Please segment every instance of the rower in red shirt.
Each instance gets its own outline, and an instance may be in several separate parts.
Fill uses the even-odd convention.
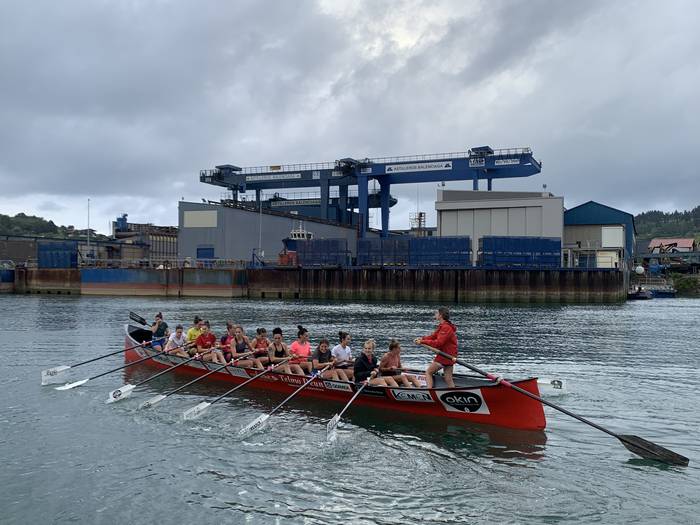
[[[197,353],[202,356],[203,361],[213,362],[224,365],[226,362],[222,354],[218,349],[219,346],[216,341],[216,337],[210,330],[210,325],[209,321],[204,321],[200,334],[195,341]]]
[[[425,344],[450,355],[451,359],[438,354],[435,356],[434,361],[426,368],[426,384],[427,388],[433,388],[433,375],[442,368],[444,371],[444,377],[448,387],[452,388],[456,387],[453,380],[453,367],[456,360],[458,350],[458,346],[456,334],[456,326],[449,321],[449,309],[442,307],[435,312],[435,318],[439,323],[437,329],[429,336],[415,339],[415,344]]]

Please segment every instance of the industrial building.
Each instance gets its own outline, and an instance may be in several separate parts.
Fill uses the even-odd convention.
[[[469,236],[472,240],[472,264],[476,265],[480,246],[483,237],[528,237],[561,239],[563,235],[563,197],[557,197],[547,192],[518,192],[439,190],[435,207],[437,211],[438,236]]]
[[[169,226],[157,226],[150,223],[138,223],[128,222],[126,213],[116,219],[118,220],[112,222],[112,237],[124,244],[147,246],[147,256],[149,260],[155,263],[172,263],[178,256],[177,244],[178,240],[178,231],[177,227]]]
[[[589,201],[564,212],[564,236],[563,240],[564,264],[569,267],[592,268],[622,268],[627,264],[631,264],[635,254],[636,238],[636,231],[632,214],[593,201]]]

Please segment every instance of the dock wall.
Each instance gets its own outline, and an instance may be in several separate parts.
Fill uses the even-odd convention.
[[[5,269],[0,269],[0,293],[13,293],[14,291],[15,270]]]
[[[623,272],[611,270],[568,270],[445,269],[329,268],[308,269],[290,268],[252,269],[184,269],[53,269],[49,270],[15,269],[14,293],[56,293],[96,295],[202,297],[362,301],[461,303],[484,302],[527,303],[604,303],[621,302],[626,299],[626,278]]]

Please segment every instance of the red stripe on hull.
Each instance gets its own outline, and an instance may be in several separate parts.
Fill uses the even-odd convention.
[[[365,406],[439,418],[459,419],[465,422],[523,430],[539,431],[545,428],[546,423],[542,404],[502,385],[466,387],[433,390],[406,388],[395,389],[382,387],[367,388],[356,400],[354,404]],[[318,379],[300,392],[299,397],[322,399],[338,403],[347,403],[355,391],[348,383]],[[308,379],[302,376],[279,374],[274,372],[250,383],[249,387],[286,394],[290,394]],[[245,369],[229,369],[211,374],[208,379],[233,385],[241,383],[258,372]],[[175,373],[193,376],[199,376],[209,371],[189,364],[176,368]],[[512,382],[516,385],[539,396],[536,378]],[[146,355],[143,349],[126,351],[125,358],[127,362],[135,361]],[[164,370],[172,365],[150,360],[143,365]],[[125,342],[125,348],[139,344],[127,335]]]

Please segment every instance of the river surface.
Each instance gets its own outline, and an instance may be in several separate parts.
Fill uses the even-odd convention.
[[[172,327],[178,322],[189,324],[196,313],[210,319],[217,334],[229,318],[248,328],[281,326],[289,336],[299,322],[309,328],[313,342],[347,328],[357,344],[372,336],[383,349],[391,336],[403,341],[405,363],[424,367],[429,357],[409,341],[433,330],[431,305],[362,303],[352,304],[268,301],[138,298],[108,298],[0,295],[0,459],[0,523],[250,523],[380,523],[700,523],[700,300],[656,300],[609,306],[461,306],[452,308],[463,358],[481,368],[513,377],[534,376],[564,380],[568,392],[548,399],[617,432],[639,435],[691,458],[689,468],[666,466],[635,457],[614,438],[546,407],[548,427],[544,434],[501,432],[350,408],[336,445],[325,444],[325,424],[340,407],[307,400],[295,400],[271,418],[265,431],[242,440],[236,436],[238,429],[273,407],[283,396],[245,390],[214,406],[199,420],[182,422],[182,411],[222,391],[221,386],[196,384],[149,410],[138,410],[139,402],[190,380],[170,373],[137,389],[131,398],[106,406],[106,394],[127,380],[122,370],[66,392],[40,385],[41,369],[77,362],[123,348],[123,331],[130,309],[149,319],[160,310]],[[123,365],[123,356],[117,355],[68,371],[67,379],[80,379]],[[154,371],[140,368],[128,375],[131,380],[148,377]]]

